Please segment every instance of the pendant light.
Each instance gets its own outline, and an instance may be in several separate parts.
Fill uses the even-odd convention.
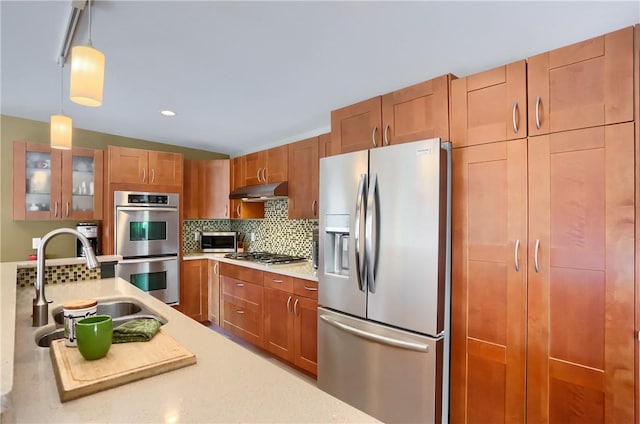
[[[52,148],[66,150],[72,149],[72,120],[70,117],[63,115],[63,70],[64,62],[61,63],[60,70],[60,113],[56,115],[51,115],[50,122],[50,144]]]
[[[88,0],[89,6],[89,35],[88,44],[83,46],[76,46],[72,48],[70,87],[70,99],[74,102],[84,106],[97,107],[102,105],[104,80],[105,57],[103,53],[92,47],[91,30],[91,6],[92,0]]]

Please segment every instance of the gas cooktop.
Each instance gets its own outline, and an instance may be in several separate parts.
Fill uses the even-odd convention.
[[[258,262],[264,264],[285,264],[297,262],[306,261],[306,257],[286,255],[284,254],[278,254],[266,252],[240,252],[238,253],[229,253],[225,255],[225,258],[240,260],[244,260],[254,262]]]

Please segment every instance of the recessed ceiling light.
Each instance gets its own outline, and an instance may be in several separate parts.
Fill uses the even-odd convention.
[[[169,110],[164,110],[160,111],[160,113],[165,116],[175,116],[176,114],[176,112]]]

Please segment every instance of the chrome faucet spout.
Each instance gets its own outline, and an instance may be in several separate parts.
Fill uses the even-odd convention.
[[[92,247],[86,236],[74,229],[68,228],[61,228],[51,231],[42,237],[40,244],[37,250],[37,271],[35,287],[36,292],[36,296],[33,301],[33,327],[45,326],[48,322],[48,302],[45,295],[45,280],[44,275],[46,246],[51,239],[60,234],[71,234],[78,238],[82,244],[85,254],[87,267],[91,269],[97,268],[99,264]]]

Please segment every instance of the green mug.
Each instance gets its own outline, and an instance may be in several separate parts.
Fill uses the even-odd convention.
[[[98,315],[79,320],[76,324],[76,331],[77,347],[84,358],[88,360],[93,360],[101,358],[105,356],[109,350],[112,343],[113,325],[111,316],[107,315]]]

